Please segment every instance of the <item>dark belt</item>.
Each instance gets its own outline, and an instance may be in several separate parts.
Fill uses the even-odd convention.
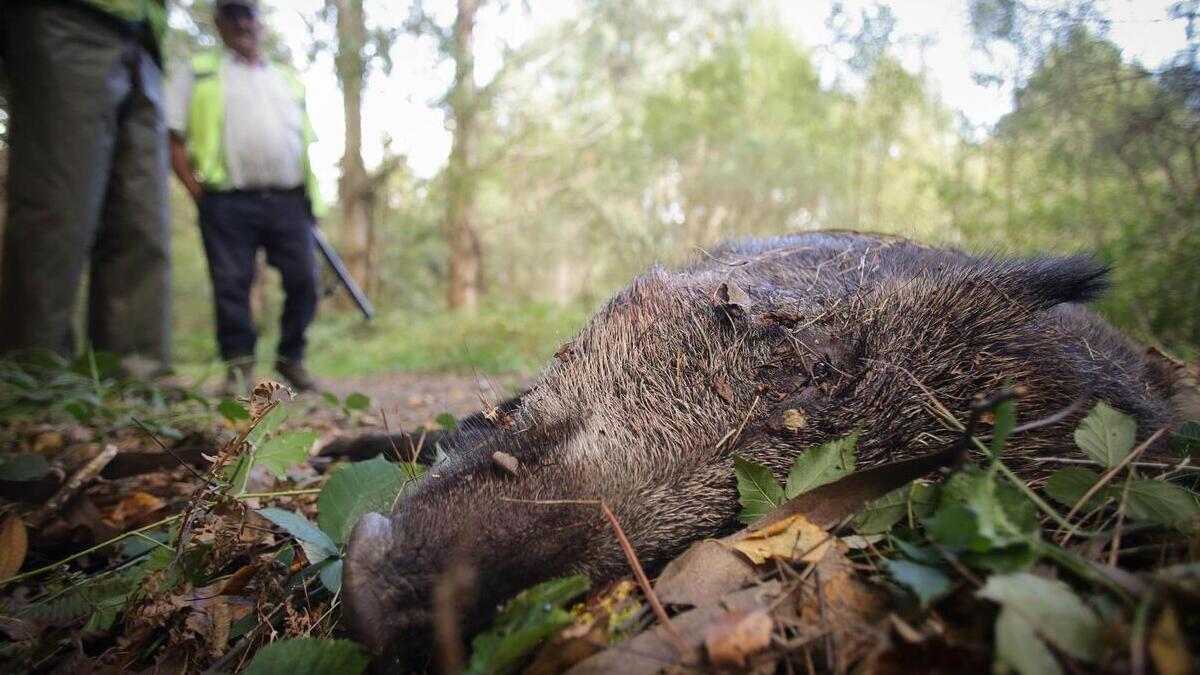
[[[242,189],[214,190],[206,191],[206,194],[217,195],[222,195],[264,198],[294,196],[303,196],[306,194],[304,186],[289,188],[264,188]]]

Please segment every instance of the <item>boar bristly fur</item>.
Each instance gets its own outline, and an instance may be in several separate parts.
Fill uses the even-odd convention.
[[[1081,397],[1088,399],[1064,420],[1012,437],[1005,460],[1030,480],[1039,478],[1032,459],[1044,451],[1069,452],[1072,431],[1095,401],[1104,401],[1135,418],[1142,439],[1171,421],[1165,382],[1138,348],[1081,305],[1104,289],[1106,268],[1088,256],[1015,260],[975,256],[892,238],[846,233],[815,233],[727,244],[677,272],[655,267],[638,277],[590,320],[498,425],[464,430],[455,440],[455,451],[403,494],[392,516],[367,515],[354,530],[345,564],[346,615],[353,634],[376,652],[394,656],[428,640],[435,582],[452,561],[466,561],[476,572],[476,584],[457,599],[468,634],[487,625],[496,605],[537,581],[578,572],[598,582],[629,574],[628,563],[595,501],[604,500],[614,513],[644,566],[655,570],[694,541],[735,531],[739,506],[731,454],[771,467],[781,481],[800,451],[857,431],[860,466],[912,456],[953,443],[957,433],[938,412],[942,407],[964,421],[973,395],[1013,384],[1025,387],[1018,411],[1023,422],[1049,416]],[[493,460],[500,451],[520,461],[515,474]]]

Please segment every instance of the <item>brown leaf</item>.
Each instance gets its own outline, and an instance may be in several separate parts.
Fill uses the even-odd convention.
[[[737,552],[715,540],[706,540],[694,544],[668,564],[661,573],[654,587],[655,592],[661,602],[668,604],[699,606],[716,602],[728,593],[742,589],[754,581],[757,576],[754,567]]]
[[[613,672],[622,675],[651,675],[672,664],[680,664],[681,660],[673,641],[669,638],[663,626],[657,625],[584,660],[568,671],[568,675],[606,675]],[[720,597],[720,602],[684,612],[673,617],[673,623],[685,642],[692,647],[701,647],[711,626],[731,611],[742,609],[768,609],[785,592],[778,581],[771,581]]]
[[[705,648],[711,665],[721,667],[745,666],[749,657],[767,648],[771,643],[774,622],[766,609],[759,608],[751,610],[736,610],[728,613],[710,627],[705,639]]]
[[[1177,614],[1172,605],[1168,604],[1164,608],[1152,629],[1148,644],[1149,652],[1159,675],[1184,675],[1193,672],[1191,660],[1186,641],[1180,628]]]
[[[24,562],[27,553],[28,543],[26,528],[20,516],[14,511],[10,511],[0,523],[0,580],[4,580],[17,574]]]
[[[258,566],[254,564],[248,564],[238,569],[224,584],[221,588],[220,593],[224,595],[237,595],[241,594],[248,584],[254,577],[258,570]]]
[[[108,519],[120,529],[125,529],[129,526],[134,526],[148,521],[147,516],[165,507],[165,502],[161,499],[145,492],[136,491],[121,499],[112,509],[109,514]]]
[[[776,559],[788,561],[815,562],[821,560],[829,549],[837,539],[821,528],[815,525],[802,515],[796,515],[786,520],[777,522],[766,528],[750,532],[732,544],[733,548],[741,552],[758,565],[769,559]]]

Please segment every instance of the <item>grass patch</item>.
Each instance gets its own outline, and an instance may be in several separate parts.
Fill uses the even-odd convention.
[[[472,316],[459,312],[418,313],[398,310],[380,312],[371,322],[364,322],[357,313],[331,310],[327,305],[309,331],[308,366],[319,376],[340,376],[403,371],[429,372],[528,373],[537,371],[582,326],[590,311],[581,305],[562,305],[551,303],[489,304]],[[215,347],[211,327],[177,332],[175,343],[178,364],[184,373],[201,374],[217,365]],[[278,320],[273,315],[264,323],[270,328],[260,336],[258,354],[260,368],[273,364]]]

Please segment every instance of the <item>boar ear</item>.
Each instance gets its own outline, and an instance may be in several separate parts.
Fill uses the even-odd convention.
[[[1022,260],[1002,263],[997,277],[1002,280],[1001,286],[1014,297],[1031,304],[1037,309],[1044,309],[1063,303],[1085,303],[1101,296],[1109,284],[1107,277],[1110,269],[1092,256],[1080,254],[1062,257],[1041,256]]]

